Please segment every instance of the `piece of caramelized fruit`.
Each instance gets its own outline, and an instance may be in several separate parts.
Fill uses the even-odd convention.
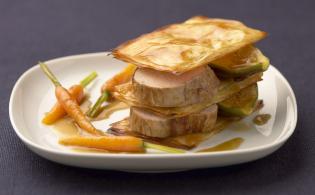
[[[237,51],[227,55],[223,57],[212,62],[211,61],[210,67],[214,69],[219,75],[231,77],[240,77],[259,72],[262,72],[268,69],[269,65],[269,59],[265,56],[262,53],[259,49],[251,45],[247,45],[249,46],[244,47]]]
[[[243,89],[234,95],[227,99],[219,103],[218,102],[219,108],[219,113],[228,116],[233,116],[242,117],[247,116],[253,112],[255,108],[257,99],[258,99],[258,88],[257,84],[253,84],[253,85]]]

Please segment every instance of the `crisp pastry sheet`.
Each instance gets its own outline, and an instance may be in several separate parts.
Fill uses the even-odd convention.
[[[265,32],[248,27],[239,21],[213,18],[209,18],[201,16],[195,16],[182,23],[169,25],[147,34],[145,34],[137,38],[124,43],[113,50],[113,54],[116,58],[136,65],[140,67],[146,67],[162,71],[166,71],[179,74],[200,66],[207,64],[212,61],[222,57],[227,54],[237,50],[244,46],[258,41],[266,36]]]
[[[239,81],[235,81],[231,79],[221,81],[219,88],[217,93],[212,100],[208,102],[204,102],[183,107],[152,107],[148,105],[142,104],[144,103],[137,99],[133,92],[133,88],[131,82],[126,83],[115,87],[115,91],[113,93],[114,97],[126,103],[131,106],[144,107],[159,113],[166,115],[170,115],[175,117],[188,115],[189,114],[199,112],[205,108],[213,104],[220,102],[224,100],[230,96],[238,92],[242,89],[261,80],[262,74],[264,73],[256,73],[244,79]]]

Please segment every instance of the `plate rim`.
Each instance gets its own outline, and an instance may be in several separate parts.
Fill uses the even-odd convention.
[[[119,153],[80,153],[65,151],[60,151],[56,149],[45,147],[33,141],[22,134],[16,124],[14,115],[13,110],[14,101],[13,100],[19,87],[23,82],[26,76],[30,74],[41,67],[37,64],[28,69],[23,73],[19,77],[15,83],[10,96],[9,105],[9,116],[11,124],[15,132],[18,136],[21,141],[26,145],[43,152],[56,155],[69,156],[88,158],[94,157],[95,158],[108,158],[106,157],[115,158],[135,158],[139,159],[144,158],[176,158],[199,157],[208,157],[213,156],[217,157],[220,156],[233,155],[246,154],[254,152],[268,150],[268,149],[280,146],[285,143],[288,139],[294,133],[296,126],[298,118],[298,111],[295,93],[292,88],[288,81],[284,76],[277,68],[270,64],[269,69],[271,68],[279,76],[286,86],[291,94],[292,94],[294,115],[294,124],[287,130],[288,132],[276,142],[254,147],[250,148],[245,148],[232,151],[219,151],[208,153],[195,153],[189,152],[181,154],[177,154],[163,153],[159,154],[157,153],[141,154]],[[57,63],[58,61],[67,60],[90,57],[98,57],[102,55],[109,55],[111,52],[96,52],[94,53],[89,53],[66,56],[52,59],[45,62],[49,65],[51,63]]]

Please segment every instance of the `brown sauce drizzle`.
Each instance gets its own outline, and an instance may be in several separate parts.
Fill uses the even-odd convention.
[[[63,117],[65,118],[60,119],[53,124],[53,128],[60,137],[67,137],[76,136],[80,135],[80,131],[79,129],[71,118],[67,117]]]
[[[254,117],[256,118],[253,119],[253,123],[255,123],[255,124],[260,126],[265,124],[270,120],[271,116],[270,114],[260,114]]]
[[[230,140],[224,142],[215,146],[208,148],[197,151],[198,153],[207,152],[211,152],[224,151],[233,150],[239,148],[239,147],[244,141],[244,139],[239,137],[235,138],[234,138]]]

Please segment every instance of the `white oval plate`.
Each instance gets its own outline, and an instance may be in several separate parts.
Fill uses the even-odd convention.
[[[55,102],[54,91],[53,86],[37,65],[28,70],[19,78],[14,87],[11,95],[9,108],[10,118],[13,127],[18,136],[32,151],[45,158],[63,164],[74,166],[91,168],[121,170],[143,172],[158,172],[224,166],[242,163],[255,160],[270,154],[279,148],[293,133],[297,122],[297,108],[295,96],[288,82],[278,70],[272,66],[263,75],[264,80],[259,83],[259,98],[264,100],[265,106],[258,112],[271,114],[272,118],[264,126],[256,126],[251,122],[252,118],[250,117],[237,124],[230,127],[201,144],[196,150],[216,145],[225,141],[239,136],[245,140],[238,149],[227,151],[207,153],[195,153],[191,152],[184,154],[162,154],[152,151],[148,154],[122,154],[94,153],[80,152],[61,146],[57,143],[58,137],[50,127],[41,124],[40,120],[43,115]],[[124,67],[125,64],[112,58],[105,53],[93,53],[60,58],[48,61],[46,62],[52,70],[57,76],[63,85],[68,87],[76,83],[92,71],[97,71],[99,76],[94,83],[87,89],[90,91],[93,102],[97,98],[102,82],[109,78]],[[94,124],[101,129],[107,129],[111,123],[121,119],[128,115],[128,110],[124,110],[113,114],[110,119]],[[248,130],[239,130],[243,127]]]

